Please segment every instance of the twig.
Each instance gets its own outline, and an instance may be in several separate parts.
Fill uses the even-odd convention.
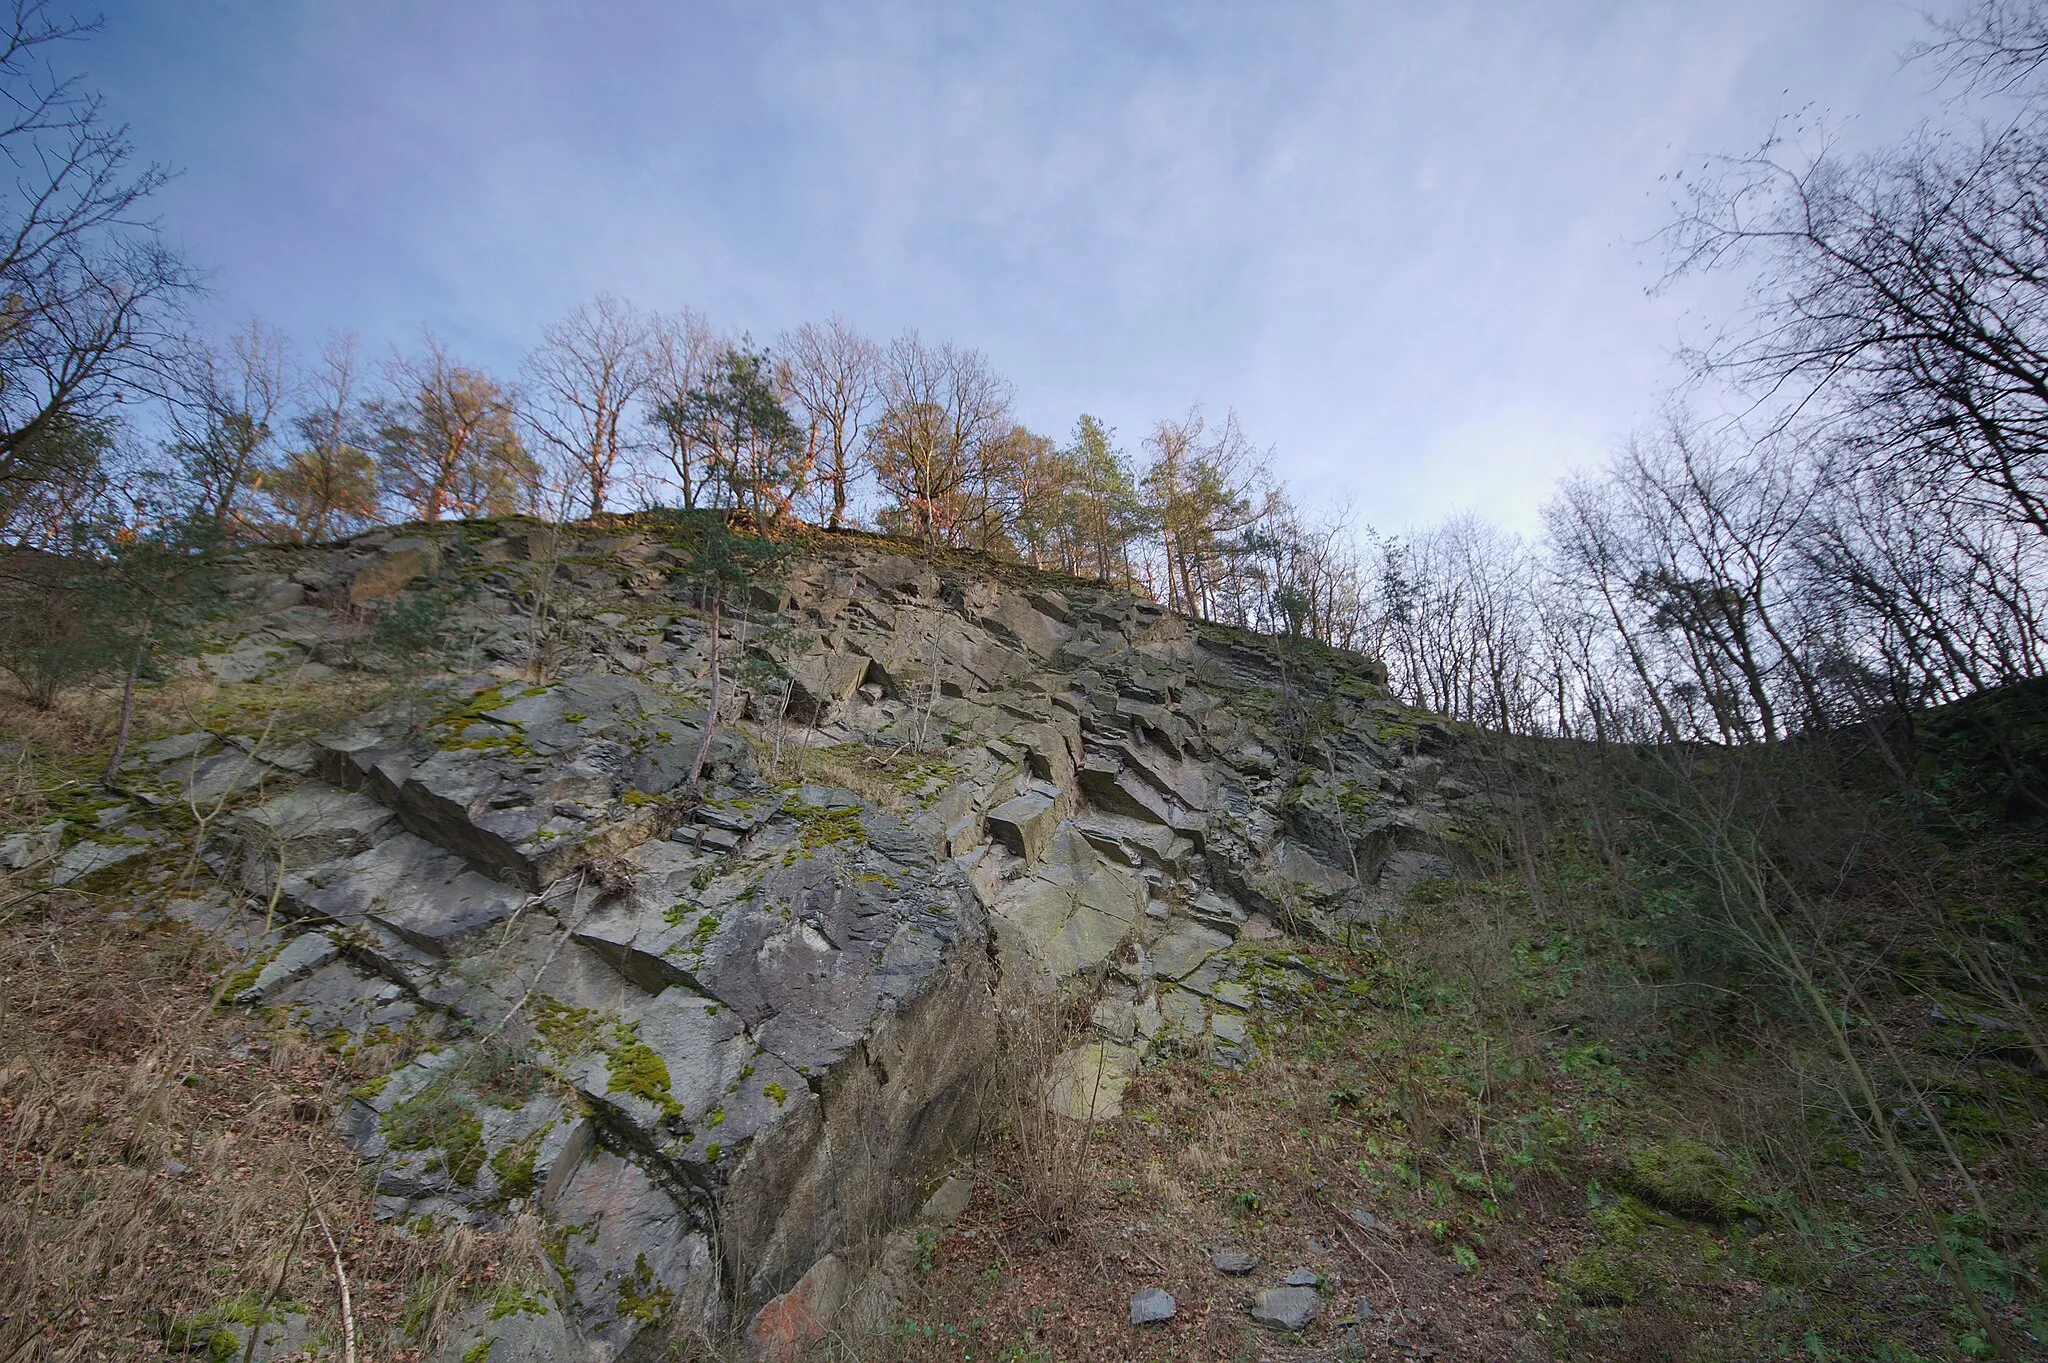
[[[575,923],[564,923],[548,956],[524,993],[482,1038],[487,1041],[497,1036],[530,1001],[565,944],[583,920],[580,915]],[[581,896],[588,870],[579,870],[575,886],[570,896],[571,907]],[[545,899],[545,892],[538,898]]]
[[[242,1363],[252,1363],[253,1354],[272,1305],[280,1292],[288,1274],[309,1215],[313,1212],[313,1205],[309,1197],[306,1210],[300,1217],[294,1229],[291,1241],[268,1293],[258,1310],[242,1355]]]
[[[1395,1281],[1387,1271],[1379,1265],[1362,1243],[1352,1232],[1344,1215],[1326,1204],[1326,1208],[1336,1217],[1336,1227],[1357,1256],[1383,1278],[1390,1290],[1398,1290]]]
[[[1500,1204],[1500,1198],[1491,1175],[1484,1144],[1483,1127],[1483,1116],[1486,1097],[1490,1088],[1491,1074],[1487,1039],[1482,1037],[1482,1084],[1476,1102],[1474,1113],[1474,1141],[1488,1190],[1497,1208]]]
[[[324,1218],[316,1207],[314,1216],[330,1249],[338,1288],[343,1320],[343,1363],[356,1363],[356,1334],[351,1294],[339,1248]]]

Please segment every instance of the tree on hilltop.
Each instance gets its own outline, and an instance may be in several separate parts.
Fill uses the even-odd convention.
[[[354,334],[335,334],[323,346],[320,362],[305,385],[308,404],[290,423],[297,439],[266,478],[265,490],[278,511],[286,537],[301,542],[319,542],[374,520],[378,511],[377,462],[367,445],[361,397],[361,362]]]
[[[201,339],[189,342],[177,362],[167,409],[172,436],[171,453],[195,496],[198,513],[210,521],[219,539],[246,538],[261,522],[261,509],[252,503],[268,474],[284,410],[293,395],[294,381],[288,343],[282,333],[253,318],[221,348]]]
[[[532,501],[539,470],[519,437],[514,398],[490,375],[458,364],[429,331],[420,355],[394,358],[386,372],[392,392],[371,404],[368,415],[383,488],[407,518],[431,522],[450,516],[506,515],[526,508]]]
[[[819,495],[820,518],[830,529],[841,529],[848,511],[851,486],[860,475],[869,424],[880,392],[882,351],[875,343],[833,316],[823,324],[806,323],[781,337],[779,373],[802,415],[806,429],[807,462],[813,471],[811,485]]]
[[[546,328],[525,362],[526,418],[543,453],[586,488],[588,513],[603,512],[622,457],[630,447],[628,415],[655,376],[655,332],[648,318],[630,304],[603,293]]]
[[[703,471],[711,503],[745,509],[758,527],[769,528],[783,520],[805,485],[809,464],[803,433],[783,403],[774,381],[774,363],[767,352],[751,350],[744,343],[726,346],[712,362],[702,382],[675,403],[658,406],[656,416]]]
[[[913,331],[891,343],[884,357],[884,410],[869,434],[876,479],[895,500],[894,511],[906,530],[932,549],[943,543],[956,544],[965,518],[962,493],[987,474],[991,445],[1008,431],[1013,390],[977,350],[957,348],[948,342],[930,347]]]

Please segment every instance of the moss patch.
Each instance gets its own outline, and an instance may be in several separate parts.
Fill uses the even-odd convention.
[[[1671,1213],[1707,1221],[1725,1223],[1754,1212],[1754,1206],[1741,1195],[1732,1159],[1696,1141],[1677,1139],[1642,1146],[1632,1154],[1623,1184],[1642,1201]]]
[[[621,1042],[607,1053],[608,1092],[624,1093],[655,1105],[668,1117],[680,1115],[682,1108],[672,1095],[669,1071],[661,1056],[626,1029],[621,1028]]]
[[[546,1132],[543,1128],[491,1155],[489,1164],[499,1181],[498,1195],[507,1201],[529,1197],[535,1188],[535,1167],[539,1145]]]
[[[799,821],[798,845],[806,856],[828,848],[842,846],[865,847],[869,840],[861,822],[862,806],[826,809],[813,806],[793,797],[784,804],[783,812]]]
[[[646,1325],[656,1324],[668,1315],[674,1304],[674,1295],[671,1290],[659,1284],[643,1254],[637,1256],[633,1273],[621,1281],[617,1309],[619,1315]]]
[[[534,1026],[548,1047],[565,1060],[602,1048],[609,1020],[597,1010],[566,1004],[548,995],[536,997],[533,1007]]]
[[[1632,1196],[1626,1196],[1591,1213],[1600,1237],[1593,1247],[1565,1264],[1559,1278],[1586,1306],[1628,1306],[1653,1293],[1661,1273],[1656,1246],[1657,1232],[1672,1226],[1672,1221]]]
[[[393,1149],[410,1152],[438,1150],[451,1181],[470,1186],[488,1158],[482,1135],[482,1122],[465,1098],[445,1081],[437,1081],[385,1114],[380,1125]]]

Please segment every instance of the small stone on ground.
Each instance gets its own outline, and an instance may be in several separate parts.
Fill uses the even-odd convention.
[[[1159,1288],[1147,1288],[1133,1295],[1130,1304],[1130,1321],[1134,1326],[1167,1321],[1174,1317],[1176,1310],[1175,1300],[1170,1294]]]
[[[1258,1262],[1255,1256],[1240,1250],[1227,1249],[1217,1251],[1211,1258],[1212,1267],[1225,1275],[1238,1276],[1249,1274],[1257,1268]]]
[[[1268,1328],[1286,1331],[1303,1330],[1316,1319],[1321,1309],[1321,1299],[1312,1288],[1295,1286],[1262,1289],[1256,1293],[1251,1313],[1254,1322]]]

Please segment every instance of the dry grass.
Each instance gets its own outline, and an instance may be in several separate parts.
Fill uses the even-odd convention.
[[[417,1358],[457,1299],[532,1258],[532,1230],[406,1238],[372,1220],[370,1191],[329,1123],[338,1096],[362,1078],[326,1048],[213,1004],[219,981],[242,964],[217,943],[160,915],[186,852],[174,839],[160,851],[59,890],[34,892],[21,875],[0,882],[0,1360],[15,1363],[226,1351],[222,1327],[272,1309],[310,1317],[316,1354],[338,1357],[341,1322],[333,1264],[313,1216],[334,1232],[349,1279],[360,1354],[366,1360]],[[35,710],[11,690],[0,691],[0,729],[24,744],[0,769],[0,834],[37,823],[87,795],[111,729],[108,694],[66,693],[53,710]],[[163,688],[143,737],[252,716],[258,728],[270,711],[210,682],[186,681]],[[291,703],[310,726],[333,698],[303,693]]]
[[[1053,1166],[1061,1216],[1049,1225],[1044,1209],[1049,1150],[1033,1147],[1033,1127],[1021,1125],[990,1149],[970,1213],[944,1237],[894,1344],[905,1358],[1122,1359],[1252,1359],[1415,1356],[1405,1345],[1444,1350],[1449,1357],[1523,1358],[1549,1356],[1518,1312],[1553,1295],[1517,1245],[1493,1244],[1481,1278],[1466,1277],[1448,1251],[1472,1218],[1458,1211],[1442,1235],[1423,1228],[1439,1212],[1428,1195],[1383,1176],[1365,1141],[1400,1130],[1397,1068],[1381,1046],[1388,1034],[1356,1030],[1342,1049],[1319,1028],[1306,1056],[1277,1041],[1274,1055],[1244,1074],[1217,1069],[1192,1056],[1145,1068],[1125,1096],[1125,1117],[1087,1132],[1067,1125]],[[1252,1326],[1247,1313],[1252,1289],[1276,1284],[1296,1266],[1322,1273],[1327,1296],[1323,1320],[1300,1338]],[[1130,1296],[1150,1286],[1167,1289],[1179,1305],[1173,1322],[1137,1330],[1127,1323]],[[1250,1278],[1226,1278],[1208,1265],[1210,1253],[1226,1246],[1257,1254],[1263,1267]],[[1368,1297],[1380,1320],[1355,1328],[1347,1323],[1358,1297]],[[1374,1211],[1379,1225],[1367,1230],[1345,1216],[1352,1209]],[[1356,977],[1361,963],[1333,951],[1325,959]],[[1369,1089],[1380,1097],[1333,1104],[1330,1095]]]
[[[85,897],[58,893],[0,933],[0,1358],[16,1361],[127,1357],[159,1352],[267,1300],[310,1314],[321,1342],[339,1343],[338,1289],[320,1236],[304,1223],[314,1208],[338,1237],[349,1276],[362,1358],[414,1358],[460,1300],[539,1258],[530,1225],[483,1237],[462,1229],[410,1239],[376,1223],[355,1158],[327,1125],[335,1100],[355,1079],[326,1048],[214,1011],[208,946],[178,928],[102,916]]]

